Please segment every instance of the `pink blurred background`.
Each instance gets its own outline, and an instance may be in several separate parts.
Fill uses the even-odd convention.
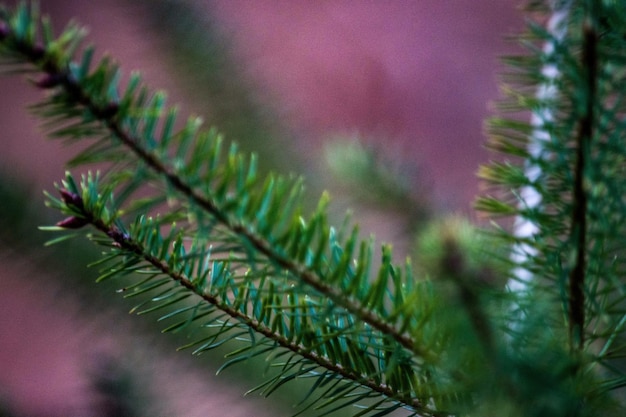
[[[375,1],[197,0],[198,10],[212,15],[229,43],[234,61],[256,90],[258,101],[271,103],[283,128],[293,133],[294,145],[323,171],[323,142],[337,135],[358,135],[400,153],[421,168],[422,179],[432,191],[433,203],[438,210],[472,215],[471,202],[478,190],[474,172],[489,157],[481,146],[484,140],[482,124],[489,111],[488,103],[497,98],[497,56],[513,49],[502,38],[522,28],[521,17],[513,0],[417,0]],[[0,392],[25,416],[85,416],[95,400],[86,394],[85,370],[96,351],[115,350],[115,334],[100,334],[102,316],[94,321],[78,320],[72,295],[60,295],[57,286],[40,276],[35,280],[25,279],[24,275],[41,275],[42,270],[32,270],[28,260],[0,246],[0,375]],[[150,85],[167,89],[174,102],[183,101],[183,113],[192,112],[195,98],[189,98],[160,50],[163,45],[140,23],[147,3],[118,0],[42,0],[42,10],[51,14],[58,28],[73,17],[90,28],[90,38],[101,51],[108,51],[121,62],[126,71],[139,67]],[[24,106],[37,100],[39,93],[18,77],[0,77],[0,167],[7,179],[13,178],[32,186],[32,199],[44,201],[40,190],[63,178],[63,163],[72,151],[44,139]],[[225,387],[223,383],[190,371],[183,375],[174,369],[189,356],[183,353],[169,358],[162,368],[185,380],[185,389],[197,397],[202,392],[207,403],[192,407],[173,390],[163,389],[162,396],[171,400],[178,416],[215,415],[216,406],[234,416],[256,415],[265,402],[240,397],[248,387]]]

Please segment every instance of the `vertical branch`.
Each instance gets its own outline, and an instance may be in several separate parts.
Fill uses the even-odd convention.
[[[587,216],[587,197],[585,187],[585,167],[587,166],[591,140],[594,133],[594,104],[597,97],[597,68],[598,64],[597,49],[597,35],[592,18],[589,13],[583,24],[583,45],[581,66],[585,84],[584,88],[585,108],[579,124],[576,140],[576,155],[573,197],[572,225],[570,235],[576,251],[575,262],[569,277],[569,326],[571,346],[579,349],[583,347],[584,342],[585,302],[584,287],[586,264]]]

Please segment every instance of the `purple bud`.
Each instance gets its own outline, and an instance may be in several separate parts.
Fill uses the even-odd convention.
[[[80,217],[72,216],[56,223],[56,227],[57,226],[68,229],[78,229],[83,227],[89,223],[86,219]]]
[[[81,210],[84,208],[84,204],[82,198],[78,195],[69,191],[70,190],[64,189],[60,189],[59,191],[62,199],[65,203],[65,204],[69,206],[70,205],[75,207]]]

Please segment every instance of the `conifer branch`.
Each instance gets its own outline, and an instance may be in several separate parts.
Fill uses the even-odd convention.
[[[511,96],[501,107],[502,112],[530,112],[539,118],[528,123],[513,118],[500,117],[492,120],[490,147],[508,156],[523,158],[523,170],[515,162],[497,163],[481,168],[480,175],[490,183],[505,188],[506,198],[481,198],[477,206],[495,215],[516,215],[516,224],[526,224],[528,233],[500,234],[503,239],[521,252],[512,256],[512,279],[523,285],[511,286],[513,291],[521,289],[528,294],[517,299],[511,310],[519,315],[511,327],[513,332],[528,319],[537,294],[559,300],[559,306],[552,306],[550,319],[555,329],[562,328],[573,358],[587,351],[594,341],[608,338],[610,345],[624,333],[623,304],[626,298],[623,287],[614,285],[623,279],[622,242],[624,219],[624,176],[623,165],[624,76],[623,67],[625,9],[616,3],[580,0],[559,1],[533,2],[534,11],[551,14],[546,29],[541,25],[531,25],[524,40],[531,56],[505,58],[513,71],[506,77],[515,87],[505,89]],[[604,348],[595,362],[622,380],[623,371],[610,363]],[[536,92],[537,83],[542,87]]]
[[[515,159],[481,167],[480,176],[508,193],[506,198],[485,197],[477,205],[493,215],[512,215],[529,227],[525,232],[500,230],[496,234],[514,255],[494,249],[489,253],[509,262],[505,276],[525,285],[523,291],[499,288],[466,246],[490,246],[440,233],[436,269],[421,268],[441,280],[414,279],[408,259],[403,269],[393,264],[390,246],[382,245],[380,266],[372,273],[373,240],[359,240],[358,228],[347,223],[339,231],[327,225],[326,194],[308,220],[302,216],[302,183],[271,174],[258,179],[255,156],[242,155],[234,144],[225,153],[216,130],[202,131],[200,119],[192,118],[176,132],[176,108],[166,107],[164,92],[151,93],[133,73],[125,89],[119,89],[120,71],[108,57],[91,67],[93,48],[78,51],[84,30],[71,25],[56,38],[48,21],[39,17],[35,6],[20,5],[12,13],[0,7],[0,64],[28,73],[43,73],[33,84],[49,93],[45,101],[33,107],[51,136],[69,140],[95,138],[95,142],[70,162],[75,164],[108,163],[105,176],[85,174],[79,188],[70,173],[59,187],[60,199],[49,194],[46,204],[67,216],[49,229],[64,231],[93,226],[98,232],[86,236],[109,249],[93,264],[102,267],[98,280],[125,279],[120,294],[142,300],[132,311],[142,314],[165,310],[157,321],[176,320],[162,332],[188,331],[193,340],[185,346],[198,355],[234,340],[240,343],[220,369],[263,354],[276,374],[250,391],[268,395],[293,378],[313,378],[313,385],[300,407],[324,409],[324,415],[361,401],[370,401],[356,414],[383,416],[403,407],[411,416],[510,415],[569,417],[591,415],[611,391],[626,386],[626,372],[615,358],[626,356],[626,336],[623,240],[626,211],[625,89],[626,11],[612,3],[589,0],[530,1],[543,15],[522,38],[532,54],[508,58],[515,87],[501,110],[533,115],[530,122],[501,117],[491,120],[491,147]],[[589,348],[595,340],[605,344],[598,354]],[[72,233],[52,240],[58,242],[78,234]],[[152,217],[147,214],[165,208],[165,213]]]
[[[335,379],[353,382],[375,394],[381,395],[397,406],[408,408],[424,416],[449,416],[449,413],[426,406],[421,399],[400,386],[392,378],[385,382],[382,373],[394,373],[393,368],[370,368],[367,373],[357,367],[352,368],[320,352],[321,345],[335,343],[332,339],[342,338],[351,343],[348,339],[350,329],[334,329],[328,336],[318,328],[319,338],[303,337],[303,333],[309,332],[304,321],[299,335],[275,325],[276,320],[271,320],[272,309],[278,313],[284,308],[274,301],[254,312],[262,319],[246,312],[247,294],[242,300],[228,301],[228,294],[241,290],[218,284],[220,272],[208,284],[206,275],[219,270],[224,271],[223,261],[215,261],[212,267],[204,266],[200,269],[184,260],[196,257],[204,260],[198,265],[207,263],[210,251],[195,255],[191,252],[185,255],[179,240],[173,242],[173,253],[164,256],[160,248],[169,246],[160,244],[150,246],[150,241],[162,241],[155,237],[156,230],[149,227],[133,227],[129,232],[116,225],[120,221],[113,216],[105,214],[107,203],[111,198],[110,194],[96,194],[98,179],[91,176],[84,178],[79,189],[69,174],[59,191],[61,196],[60,201],[49,194],[49,204],[70,216],[49,229],[78,229],[91,225],[111,240],[106,242],[96,236],[91,239],[111,247],[112,253],[103,259],[107,261],[122,256],[122,262],[107,269],[98,281],[121,275],[132,265],[134,270],[142,269],[151,275],[150,282],[144,281],[122,289],[130,297],[163,286],[164,281],[158,279],[157,275],[166,276],[230,317],[245,327],[269,339],[274,343],[273,349],[282,348],[302,358],[299,362],[305,361],[306,367],[295,374],[305,376],[316,367],[324,368],[325,372],[318,378],[325,380]],[[178,292],[174,289],[164,292],[152,299],[158,305],[146,308],[142,312],[154,311],[172,303],[168,298]],[[344,355],[368,355],[369,341],[361,346],[353,345]],[[197,319],[195,315],[169,327],[165,331],[181,330]],[[188,311],[190,307],[184,307],[162,317],[170,317]],[[205,343],[196,352],[209,349],[218,343]],[[135,234],[149,236],[145,242],[134,238]],[[371,398],[371,393],[360,394],[360,398]],[[221,331],[207,339],[214,341]],[[256,344],[252,339],[250,349],[256,349]],[[408,368],[398,368],[412,376]],[[196,277],[190,278],[191,271],[197,271]],[[239,327],[223,324],[222,327]],[[197,345],[200,341],[187,346]]]
[[[72,216],[58,223],[59,228],[79,228],[90,224],[111,239],[114,247],[118,248],[126,253],[134,255],[195,294],[208,303],[249,328],[273,341],[279,346],[302,357],[342,378],[355,382],[395,402],[419,412],[421,416],[448,416],[448,413],[429,410],[419,399],[405,396],[388,386],[366,376],[362,375],[312,351],[310,347],[295,342],[235,308],[223,302],[219,296],[207,293],[184,274],[175,270],[166,262],[147,251],[142,244],[133,240],[129,235],[113,225],[107,224],[101,219],[86,210],[79,196],[65,189],[59,190],[67,203],[71,202],[78,211],[79,217]]]

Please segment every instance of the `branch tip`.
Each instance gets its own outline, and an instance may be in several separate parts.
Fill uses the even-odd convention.
[[[59,192],[64,203],[69,206],[72,206],[80,210],[84,210],[84,204],[82,199],[79,195],[72,192],[66,189],[60,189]]]

